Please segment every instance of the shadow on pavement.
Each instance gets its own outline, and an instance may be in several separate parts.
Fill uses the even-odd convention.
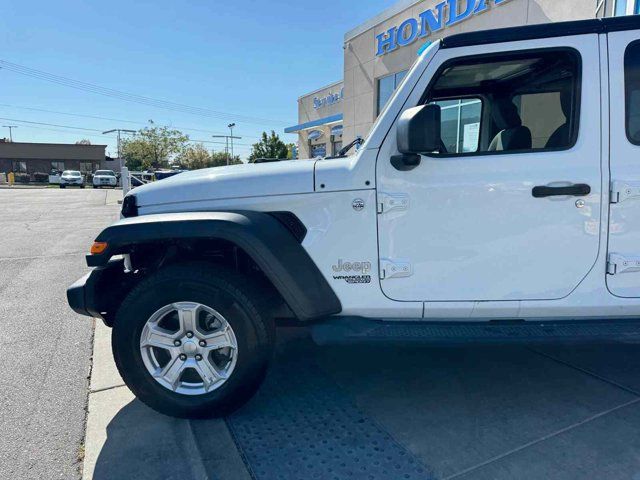
[[[125,478],[148,479],[157,479],[161,478],[172,479],[197,478],[190,475],[191,468],[189,458],[182,455],[184,446],[180,442],[188,425],[186,421],[163,416],[153,411],[137,400],[133,400],[121,409],[107,426],[107,438],[96,462],[93,478],[101,480]]]

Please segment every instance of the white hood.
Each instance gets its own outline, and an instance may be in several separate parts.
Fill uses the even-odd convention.
[[[243,164],[210,168],[186,172],[136,188],[132,192],[136,197],[138,206],[147,206],[181,202],[194,202],[218,199],[309,193],[314,191],[314,167],[316,160],[298,160],[251,164]]]

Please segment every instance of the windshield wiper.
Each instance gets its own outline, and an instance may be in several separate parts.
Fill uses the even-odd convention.
[[[349,151],[350,150],[355,146],[359,147],[364,143],[364,139],[361,137],[357,137],[357,138],[344,147],[334,156],[325,157],[325,159],[331,159],[345,157]]]

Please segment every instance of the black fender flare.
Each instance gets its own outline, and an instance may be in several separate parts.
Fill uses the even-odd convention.
[[[339,299],[302,245],[286,227],[274,216],[268,213],[248,211],[217,211],[156,214],[125,218],[106,228],[96,237],[96,242],[105,242],[108,247],[100,254],[87,255],[88,266],[105,266],[113,255],[125,253],[137,244],[143,244],[184,239],[222,239],[233,243],[245,251],[262,270],[297,317],[306,321],[339,313],[342,309]]]

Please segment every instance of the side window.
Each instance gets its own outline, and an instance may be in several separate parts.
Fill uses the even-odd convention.
[[[517,108],[523,125],[531,130],[532,144],[532,149],[544,149],[549,142],[554,133],[560,128],[567,123],[567,117],[563,110],[561,92],[555,91],[554,92],[532,93],[527,93],[514,96],[513,101]],[[568,136],[564,134],[561,139],[555,142],[557,147],[566,147],[569,140]]]
[[[640,145],[640,42],[634,42],[627,47],[624,60],[625,88],[625,118],[627,136],[630,142],[636,145]]]
[[[435,154],[457,155],[484,153],[524,152],[569,149],[575,144],[578,132],[580,89],[580,56],[574,49],[549,49],[537,51],[468,57],[450,61],[442,67],[429,88],[424,102],[438,104],[441,108],[441,150]]]

